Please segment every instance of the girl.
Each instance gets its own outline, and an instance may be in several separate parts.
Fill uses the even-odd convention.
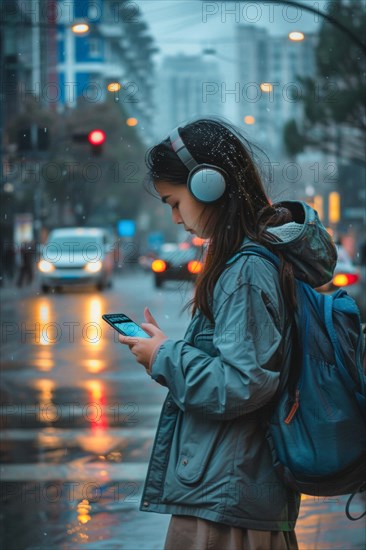
[[[253,160],[252,148],[239,131],[222,120],[215,118],[196,120],[172,132],[169,137],[149,151],[147,158],[150,180],[162,201],[172,209],[172,221],[209,242],[204,269],[197,280],[192,305],[192,318],[183,340],[173,341],[163,333],[146,307],[143,328],[151,335],[151,339],[119,337],[120,342],[127,345],[152,378],[169,389],[162,411],[141,502],[140,510],[172,514],[164,549],[270,550],[297,549],[294,529],[299,510],[300,495],[284,485],[273,469],[263,421],[264,407],[274,397],[279,386],[286,383],[291,361],[291,313],[296,306],[294,275],[316,287],[331,279],[336,259],[334,245],[314,211],[304,203],[292,201],[271,205]],[[240,255],[238,251],[250,241],[261,243],[281,258],[281,268],[279,272],[269,261],[257,256]]]

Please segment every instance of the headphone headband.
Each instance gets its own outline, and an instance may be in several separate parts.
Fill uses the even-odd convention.
[[[179,133],[179,127],[176,127],[171,133],[169,137],[172,147],[174,151],[186,167],[190,170],[192,170],[198,166],[198,164],[192,156],[185,145]]]

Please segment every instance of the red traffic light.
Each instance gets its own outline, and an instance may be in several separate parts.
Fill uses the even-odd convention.
[[[103,144],[106,138],[106,135],[104,131],[97,129],[91,131],[88,135],[88,139],[89,143],[96,146],[101,145]]]

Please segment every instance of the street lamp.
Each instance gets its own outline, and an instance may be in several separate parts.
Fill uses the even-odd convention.
[[[305,36],[301,31],[293,31],[288,34],[289,41],[290,40],[295,42],[299,42],[304,40]]]
[[[83,22],[76,22],[78,23],[74,23],[71,27],[72,32],[77,35],[85,35],[89,32],[90,28],[90,27],[87,23]]]
[[[246,115],[244,118],[244,120],[245,124],[250,125],[256,124],[255,123],[255,117],[251,115]]]
[[[138,122],[138,120],[134,117],[129,117],[126,121],[127,126],[128,126],[132,127],[137,126]]]
[[[55,23],[50,22],[44,23],[43,22],[35,23],[31,21],[27,21],[5,22],[0,21],[0,28],[25,27],[25,28],[53,30],[61,24],[54,22]],[[83,21],[76,21],[69,26],[67,25],[61,25],[66,29],[70,29],[74,34],[79,35],[86,35],[91,29],[90,25]]]
[[[267,82],[263,82],[260,84],[260,88],[262,92],[270,93],[273,89],[273,85],[271,83]]]
[[[107,85],[107,90],[110,92],[118,92],[121,88],[121,84],[118,82],[112,82]]]
[[[309,6],[309,2],[299,2],[296,0],[276,0],[276,2],[286,6],[291,6],[299,8],[302,10],[307,11],[316,15],[327,21],[332,25],[348,36],[351,41],[355,44],[366,54],[366,46],[357,35],[356,35],[348,28],[341,22],[330,15],[310,5]],[[264,0],[252,0],[256,3],[262,3]],[[245,0],[239,0],[239,3],[244,3]]]

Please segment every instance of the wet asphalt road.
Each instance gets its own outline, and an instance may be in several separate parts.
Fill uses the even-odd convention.
[[[114,287],[102,293],[89,289],[46,295],[39,294],[37,283],[25,292],[8,287],[1,290],[2,351],[1,358],[1,420],[2,424],[1,467],[1,537],[3,550],[75,550],[82,547],[88,550],[150,550],[162,548],[169,516],[139,512],[138,507],[160,410],[167,391],[147,376],[143,367],[137,364],[127,348],[118,344],[113,330],[100,319],[103,313],[124,312],[140,323],[143,319],[143,308],[147,304],[169,338],[182,338],[189,319],[189,312],[181,313],[182,307],[191,296],[192,288],[188,282],[182,286],[172,282],[160,290],[154,288],[150,276],[140,271],[133,271],[116,278]],[[301,549],[356,549],[365,547],[365,524],[349,522],[343,514],[346,497],[322,499],[303,498],[297,532]],[[361,511],[361,502],[355,503],[355,513]]]

